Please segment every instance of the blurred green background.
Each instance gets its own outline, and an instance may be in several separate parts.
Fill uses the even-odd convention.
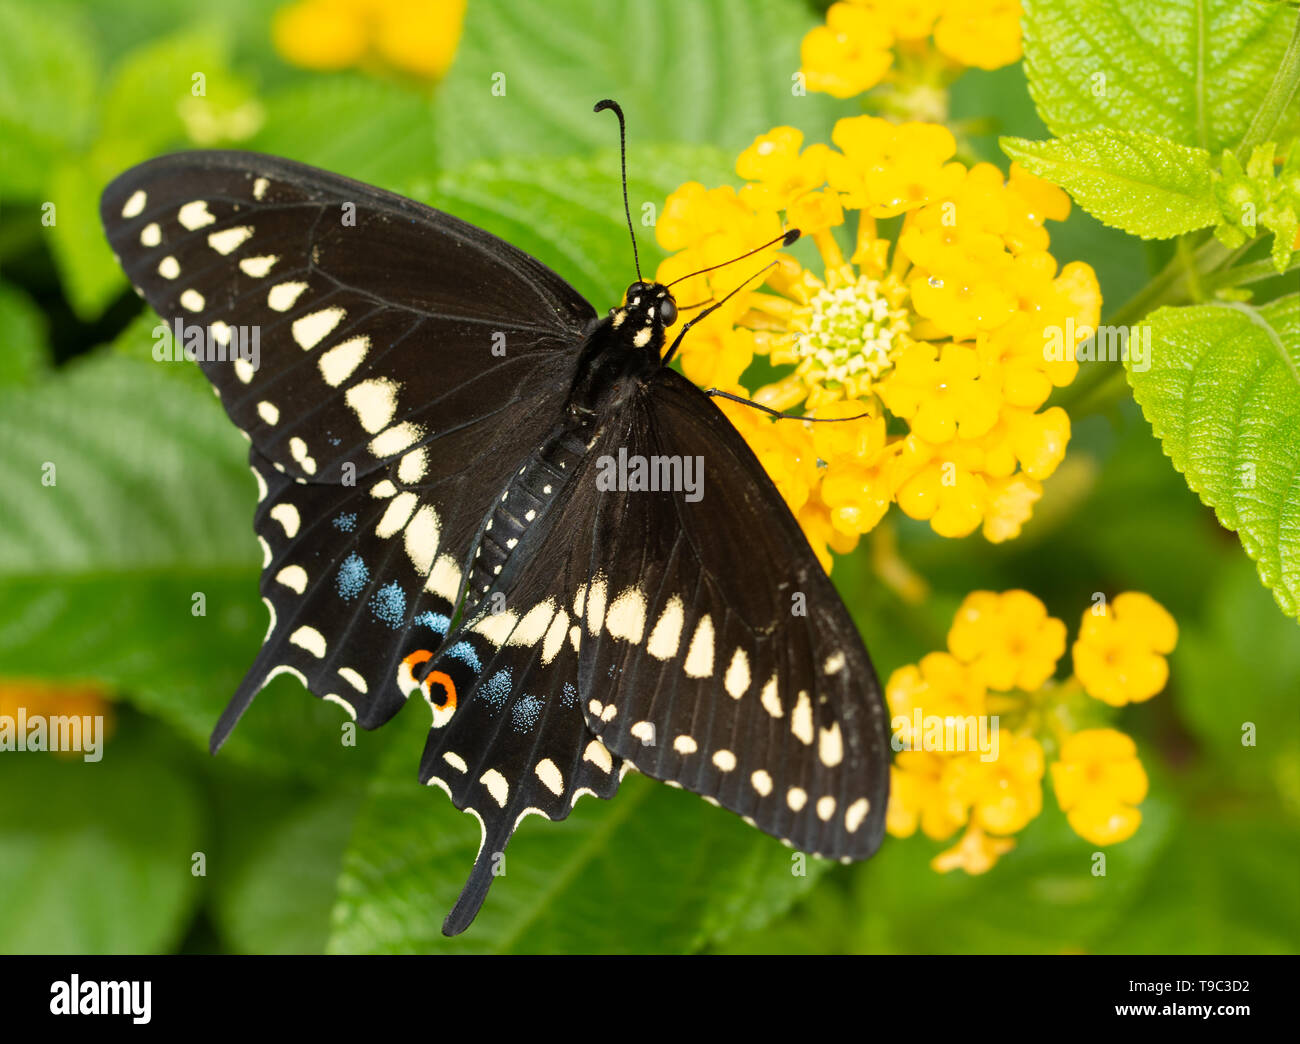
[[[814,142],[859,104],[790,93],[801,38],[821,13],[801,0],[665,0],[661,4],[471,0],[455,65],[437,88],[386,67],[317,73],[291,66],[272,44],[273,3],[235,0],[202,11],[178,0],[0,0],[0,434],[0,690],[12,705],[46,682],[105,699],[114,727],[100,764],[43,754],[0,755],[0,952],[1148,952],[1296,952],[1300,943],[1300,643],[1239,546],[1174,472],[1128,397],[1075,416],[1070,452],[1022,537],[1005,545],[935,538],[924,524],[899,524],[902,555],[933,589],[922,606],[904,605],[872,575],[867,550],[837,561],[834,576],[883,675],[941,645],[954,609],[970,589],[1026,587],[1074,630],[1094,591],[1145,590],[1176,615],[1181,631],[1167,692],[1116,719],[1136,740],[1153,782],[1138,835],[1110,850],[1107,876],[1091,876],[1093,846],[1071,833],[1051,796],[1014,851],[983,877],[933,873],[927,862],[944,844],[889,839],[871,863],[791,875],[789,851],[693,796],[630,776],[613,803],[586,801],[562,825],[527,819],[509,850],[508,872],[467,935],[445,941],[438,930],[478,846],[478,826],[414,780],[426,720],[410,711],[349,747],[340,742],[340,713],[283,677],[262,693],[218,759],[206,755],[207,735],[264,634],[245,445],[194,366],[151,361],[153,316],[129,290],[104,242],[96,211],[102,185],[129,165],[165,151],[218,143],[283,155],[425,200],[499,234],[553,266],[600,308],[616,302],[631,277],[612,121],[590,114],[596,98],[615,96],[629,114],[631,200],[660,202],[683,180],[735,184],[734,154],[771,126],[793,122]],[[973,151],[1005,168],[995,134],[1044,137],[1019,66],[965,74],[953,88],[953,118],[984,120]],[[1052,233],[1055,257],[1092,263],[1112,311],[1166,258],[1077,211]],[[1241,746],[1242,723],[1257,724],[1258,746]],[[647,272],[663,254],[643,235]],[[57,464],[57,486],[41,485],[43,463]],[[194,593],[205,594],[206,616],[191,615]]]

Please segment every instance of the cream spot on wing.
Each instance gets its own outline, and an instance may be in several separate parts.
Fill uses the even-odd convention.
[[[515,628],[519,618],[515,613],[509,610],[498,613],[490,613],[471,627],[470,631],[481,635],[485,638],[495,647],[500,648]]]
[[[605,624],[609,634],[613,637],[636,643],[641,641],[644,631],[646,616],[646,600],[640,589],[635,586],[622,592],[611,604],[607,614]]]
[[[424,478],[428,470],[428,452],[426,448],[420,447],[403,456],[399,462],[398,471],[398,478],[404,485],[414,485]]]
[[[669,600],[650,635],[646,648],[648,653],[658,659],[665,660],[672,658],[677,653],[684,621],[684,612],[682,600],[674,594]]]
[[[370,340],[368,336],[363,335],[348,339],[327,350],[320,356],[318,365],[323,378],[330,387],[337,387],[350,377],[364,359],[370,347]]]
[[[599,576],[592,583],[588,592],[587,605],[587,627],[592,634],[597,635],[601,632],[604,622],[607,594],[607,584],[604,576]]]
[[[290,565],[280,570],[276,577],[277,582],[290,588],[300,595],[304,593],[308,582],[308,574],[300,565]]]
[[[157,267],[158,274],[164,278],[170,280],[176,279],[180,274],[180,268],[179,263],[175,257],[169,255],[161,260]]]
[[[543,641],[541,657],[543,665],[549,665],[558,654],[562,647],[566,628],[568,627],[568,614],[562,609],[558,609],[551,621]]]
[[[823,666],[824,673],[828,675],[833,675],[839,672],[845,666],[846,660],[845,654],[841,651],[837,651],[829,656],[826,660]]]
[[[508,784],[504,776],[497,769],[488,769],[480,778],[479,782],[485,786],[494,800],[503,808],[508,798],[509,790]]]
[[[790,787],[787,793],[787,805],[792,811],[797,812],[801,811],[807,801],[808,796],[805,790],[799,787]]]
[[[390,538],[406,526],[418,503],[418,496],[414,492],[406,491],[393,498],[389,503],[375,530],[375,535],[382,539]]]
[[[751,783],[756,791],[762,796],[767,796],[772,792],[773,786],[773,782],[769,773],[764,770],[757,770],[751,776]]]
[[[840,727],[838,721],[829,728],[820,729],[819,752],[819,757],[823,764],[829,767],[836,767],[843,759],[843,745]]]
[[[179,208],[177,217],[180,224],[189,231],[193,231],[215,222],[215,218],[208,210],[206,201],[193,201]]]
[[[253,196],[255,200],[260,201],[262,200],[269,185],[268,179],[264,177],[260,177],[254,180],[253,189]]]
[[[694,738],[685,734],[676,737],[674,741],[673,748],[679,755],[689,755],[695,753],[698,749],[698,745]]]
[[[507,645],[514,646],[531,647],[542,641],[553,618],[557,607],[552,600],[547,599],[535,605],[524,614],[516,628],[507,641]]]
[[[323,658],[327,650],[326,642],[323,635],[317,630],[309,626],[301,626],[289,638],[290,643],[300,647],[318,658]]]
[[[376,499],[386,499],[395,496],[397,492],[397,487],[388,479],[383,479],[376,483],[370,490],[370,495]]]
[[[182,307],[191,312],[198,312],[202,311],[205,305],[205,299],[200,293],[193,289],[186,289],[181,295],[179,300]]]
[[[279,259],[277,255],[264,255],[260,256],[244,258],[239,261],[238,266],[245,274],[253,278],[261,278],[266,276]]]
[[[443,760],[450,766],[457,771],[463,773],[468,772],[468,766],[462,757],[456,753],[451,751],[446,751],[443,755]]]
[[[161,229],[159,224],[155,222],[148,225],[143,228],[140,235],[140,244],[146,247],[155,247],[161,244]]]
[[[761,704],[773,718],[779,718],[783,716],[783,709],[778,696],[777,685],[777,676],[774,674],[764,687],[761,697]]]
[[[724,687],[730,696],[736,699],[740,699],[748,689],[751,679],[748,657],[744,650],[738,647],[734,654],[724,679]]]
[[[337,694],[330,693],[321,697],[328,702],[333,703],[342,707],[354,722],[357,718],[356,711],[352,704]]]
[[[300,526],[300,517],[296,508],[292,504],[282,503],[276,505],[270,509],[269,516],[279,522],[284,530],[287,537],[292,538],[296,536]]]
[[[307,288],[307,283],[298,281],[277,284],[268,292],[267,303],[272,310],[283,312],[287,311],[294,305],[298,298]]]
[[[209,234],[207,240],[210,247],[222,256],[228,255],[252,236],[254,229],[250,226],[237,226]]]
[[[348,667],[340,667],[337,671],[340,677],[349,682],[352,687],[358,691],[364,694],[368,692],[367,684],[364,678],[360,673],[353,669]]]
[[[345,309],[338,307],[331,307],[309,314],[294,321],[292,325],[292,334],[295,340],[304,351],[310,351],[339,324],[346,314]]]
[[[384,458],[398,455],[423,438],[425,431],[422,426],[409,422],[404,422],[389,428],[370,441],[369,450],[375,457]]]
[[[688,677],[703,678],[710,677],[713,671],[714,651],[714,630],[710,615],[705,614],[697,624],[684,665],[684,670]]]
[[[832,796],[827,795],[819,799],[816,805],[816,811],[819,819],[825,822],[830,820],[834,813],[836,806],[836,799]]]
[[[427,576],[432,569],[440,538],[440,528],[438,515],[432,506],[424,505],[419,508],[406,526],[404,537],[404,548],[418,576]]]
[[[593,739],[584,750],[583,760],[590,762],[602,771],[608,774],[612,769],[612,759],[609,751],[599,740]]]
[[[845,813],[845,827],[851,833],[859,829],[869,810],[870,805],[866,798],[860,798],[849,806]]]
[[[378,377],[363,381],[349,388],[345,394],[345,401],[355,414],[360,425],[370,434],[375,434],[391,424],[397,410],[397,395],[400,385],[388,377]]]
[[[653,723],[648,721],[638,721],[629,729],[629,733],[635,738],[641,741],[643,745],[653,745],[655,742],[656,731]]]
[[[554,794],[558,796],[562,794],[564,787],[562,773],[551,759],[544,759],[535,766],[535,772],[539,780]]]
[[[725,773],[733,771],[737,764],[736,756],[729,750],[722,749],[715,752],[712,759],[714,765],[721,771]]]
[[[260,401],[257,406],[257,412],[260,418],[268,425],[273,426],[277,424],[279,419],[280,413],[277,407],[272,403],[268,401]]]
[[[461,583],[461,570],[455,558],[444,553],[436,560],[425,585],[425,589],[453,603],[457,600]]]
[[[814,737],[813,717],[811,703],[807,691],[800,691],[791,718],[791,733],[805,745],[811,745]]]
[[[143,190],[137,189],[126,201],[121,212],[121,218],[133,218],[142,213],[147,201],[147,195]]]

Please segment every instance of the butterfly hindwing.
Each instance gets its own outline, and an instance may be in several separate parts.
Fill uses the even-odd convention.
[[[707,797],[802,850],[832,858],[860,859],[874,852],[882,836],[890,770],[885,708],[876,676],[847,611],[761,465],[735,429],[707,397],[674,371],[664,370],[629,404],[624,422],[594,453],[645,460],[703,466],[697,500],[679,491],[615,490],[594,493],[596,506],[581,653],[580,686],[588,725],[609,749],[645,773]]]

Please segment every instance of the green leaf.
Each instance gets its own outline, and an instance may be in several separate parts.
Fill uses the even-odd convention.
[[[1233,954],[1296,953],[1300,947],[1300,875],[1295,874],[1296,827],[1244,810],[1229,819],[1191,820],[1179,830],[1172,844],[1162,853],[1130,915],[1112,926],[1113,930],[1099,942],[1097,950],[1104,953],[1183,954]]]
[[[1080,131],[1103,129],[1149,133],[1214,152],[1236,145],[1258,109],[1288,45],[1297,13],[1285,3],[1244,3],[1239,0],[1154,0],[1136,5],[1128,0],[1023,0],[1025,66],[1032,94],[1046,126],[1058,137]]]
[[[95,119],[99,61],[94,39],[83,12],[61,5],[12,0],[0,5],[0,37],[5,43],[5,59],[0,65],[0,141],[4,141],[4,162],[0,164],[0,192],[8,198],[49,199],[48,177],[51,165],[62,155],[85,146]]]
[[[12,285],[0,283],[0,386],[34,383],[49,367],[49,350],[46,341],[46,324],[44,316],[26,294]]]
[[[1291,694],[1300,672],[1300,647],[1293,622],[1277,613],[1267,593],[1261,589],[1248,563],[1237,555],[1235,567],[1204,592],[1206,621],[1181,621],[1179,641],[1172,658],[1171,671],[1181,715],[1206,750],[1214,757],[1220,779],[1224,770],[1235,780],[1246,782],[1270,781],[1300,806],[1300,723]]]
[[[815,140],[828,140],[830,122],[842,108],[822,94],[793,95],[801,37],[818,22],[812,10],[796,0],[662,0],[658,3],[611,5],[601,0],[559,0],[542,6],[525,0],[481,0],[470,7],[456,60],[437,97],[438,122],[448,169],[491,155],[564,154],[605,147],[618,139],[613,115],[591,113],[595,102],[612,96],[626,109],[631,142],[709,143],[734,153],[777,124],[794,124]],[[494,84],[504,84],[504,95],[493,93]]]
[[[504,159],[480,163],[427,182],[408,185],[411,196],[450,212],[501,237],[552,266],[600,309],[615,304],[635,277],[620,188],[618,151],[607,149],[589,158]],[[698,180],[709,186],[734,182],[727,156],[718,150],[704,147],[662,146],[629,150],[629,195],[644,272],[648,276],[664,253],[655,244],[652,228],[641,223],[645,203],[651,203],[657,214],[668,194],[687,180]]]
[[[1214,305],[1159,309],[1148,318],[1152,343],[1148,370],[1138,370],[1132,357],[1125,363],[1136,398],[1174,465],[1229,530],[1235,530],[1282,610],[1293,617],[1300,614],[1300,295],[1287,296],[1255,310],[1246,306]]]
[[[525,818],[505,857],[505,873],[496,881],[478,918],[465,934],[449,939],[441,934],[441,923],[460,891],[479,847],[479,825],[455,809],[442,792],[416,784],[415,772],[427,719],[411,708],[394,723],[400,731],[360,813],[344,863],[330,944],[331,952],[400,953],[454,952],[531,953],[580,952],[625,953],[693,951],[743,930],[754,930],[806,892],[829,864],[794,853],[725,812],[692,795],[632,774],[612,801],[580,800],[569,818],[557,823]],[[796,858],[806,864],[807,877],[792,874]]]
[[[433,174],[438,167],[431,102],[416,92],[360,76],[340,75],[291,86],[269,96],[265,101],[266,119],[262,131],[249,142],[247,148],[308,163],[378,186],[396,188],[408,180]]]
[[[0,953],[116,954],[165,952],[178,944],[197,895],[198,880],[191,873],[192,854],[202,849],[202,805],[191,771],[174,756],[175,738],[138,716],[127,716],[104,745],[102,761],[92,762],[45,753],[9,752],[0,757],[0,835]]]
[[[1217,223],[1219,215],[1213,191],[1209,154],[1205,150],[1188,148],[1151,134],[1096,130],[1040,142],[1003,138],[1002,149],[1029,171],[1067,190],[1079,205],[1106,224],[1145,238],[1169,238]]]
[[[356,787],[319,792],[291,789],[261,775],[239,776],[218,787],[217,806],[220,844],[210,866],[215,921],[236,952],[289,954],[322,953],[326,943],[343,855],[362,796]]]
[[[256,490],[245,464],[246,445],[201,378],[180,379],[194,364],[126,358],[120,352],[99,354],[69,366],[35,388],[0,388],[0,478],[10,495],[0,519],[0,661],[9,673],[50,679],[92,677],[126,690],[135,702],[163,718],[202,745],[258,648],[267,620],[257,596],[258,551],[250,526]],[[266,766],[327,776],[359,771],[366,763],[358,748],[341,748],[338,709],[308,697],[298,683],[281,677],[260,696],[222,755],[254,760]],[[148,319],[125,335],[147,344]],[[197,593],[205,597],[204,615],[193,613]]]

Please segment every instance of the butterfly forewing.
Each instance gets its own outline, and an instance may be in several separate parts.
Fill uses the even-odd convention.
[[[874,852],[882,837],[888,782],[887,727],[878,682],[851,619],[775,488],[739,434],[706,396],[673,371],[663,370],[628,407],[623,424],[592,452],[611,458],[666,462],[691,460],[703,470],[698,490],[590,490],[595,507],[579,684],[588,725],[612,752],[645,773],[704,795],[802,850],[833,858],[862,858]]]

